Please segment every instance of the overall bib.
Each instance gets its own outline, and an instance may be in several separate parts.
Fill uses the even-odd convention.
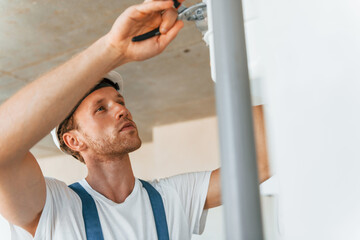
[[[87,240],[104,240],[103,234],[95,202],[89,193],[77,182],[68,186],[80,197],[82,204],[82,212],[84,221]],[[152,185],[145,181],[141,180],[143,186],[146,190],[148,194],[152,208],[155,221],[156,228],[157,234],[159,240],[169,240],[169,236],[168,229],[165,212],[161,195],[159,193]]]

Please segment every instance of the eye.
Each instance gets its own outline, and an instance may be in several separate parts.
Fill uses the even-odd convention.
[[[116,102],[118,102],[118,103],[124,106],[125,106],[125,102],[124,102],[120,100]]]
[[[106,109],[102,106],[98,107],[100,108],[97,108],[96,112],[99,112],[104,110]]]

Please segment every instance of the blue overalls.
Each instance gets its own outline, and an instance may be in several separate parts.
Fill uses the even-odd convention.
[[[89,193],[77,182],[68,186],[78,195],[82,202],[82,212],[84,221],[87,240],[104,240],[103,234],[97,210],[95,203],[93,199]],[[159,240],[169,240],[168,226],[167,225],[165,212],[161,196],[157,190],[150,184],[146,181],[140,180],[143,186],[146,190],[149,196],[152,208],[156,226],[157,235]]]

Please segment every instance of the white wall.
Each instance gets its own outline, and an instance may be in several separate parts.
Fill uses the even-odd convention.
[[[360,80],[359,62],[360,50],[360,2],[348,0],[303,0],[299,1],[277,0],[260,0],[264,50],[266,72],[265,76],[267,103],[266,109],[268,124],[268,131],[271,157],[277,161],[276,168],[280,181],[280,206],[283,238],[292,240],[311,239],[343,240],[360,239],[360,183],[359,179],[360,109]]]

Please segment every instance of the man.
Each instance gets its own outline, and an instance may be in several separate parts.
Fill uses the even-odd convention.
[[[0,107],[0,213],[10,222],[13,239],[69,239],[100,239],[93,236],[101,236],[105,239],[160,239],[161,231],[171,239],[190,239],[193,232],[198,233],[202,232],[206,209],[220,205],[220,176],[219,169],[212,172],[194,173],[177,176],[148,184],[135,178],[132,171],[128,153],[139,148],[141,144],[136,127],[122,97],[113,81],[98,85],[100,80],[113,69],[128,62],[144,60],[161,53],[182,28],[183,23],[176,20],[177,14],[172,1],[149,1],[127,8],[118,18],[109,32],[85,50],[59,67],[46,74],[22,89]],[[36,160],[28,150],[33,146],[56,126],[64,124],[63,119],[73,121],[65,123],[68,129],[56,131],[63,149],[85,163],[88,169],[88,176],[72,189],[56,179],[44,178]],[[161,35],[141,42],[132,43],[131,38],[160,26]],[[151,191],[161,197],[156,200],[159,205],[153,206]],[[159,225],[156,214],[165,211],[165,216]],[[90,214],[89,221],[100,220],[88,224],[86,216]],[[260,171],[261,178],[265,179],[267,175]],[[93,200],[93,208],[88,208]]]

